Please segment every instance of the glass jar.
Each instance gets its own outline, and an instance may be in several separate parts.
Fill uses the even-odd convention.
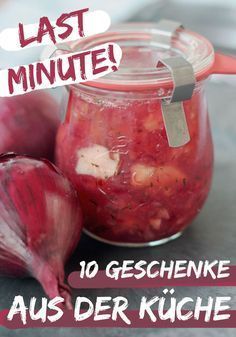
[[[97,240],[118,245],[141,246],[161,244],[179,236],[198,214],[207,198],[211,183],[213,167],[213,147],[203,83],[213,68],[215,57],[213,47],[204,37],[181,28],[175,33],[170,45],[160,44],[158,37],[161,33],[154,24],[123,24],[106,33],[74,43],[72,49],[84,50],[109,41],[119,43],[123,52],[123,57],[118,71],[95,81],[69,87],[69,99],[65,120],[58,130],[56,154],[57,164],[70,178],[78,188],[85,221],[85,232]],[[169,70],[155,68],[159,58],[173,57],[177,55],[183,56],[192,64],[197,82],[191,99],[183,102],[190,138],[188,143],[180,147],[169,147],[162,113],[162,100],[170,97],[173,89],[173,82]]]

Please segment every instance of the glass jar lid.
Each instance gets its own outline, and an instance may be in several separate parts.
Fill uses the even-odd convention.
[[[131,90],[151,90],[159,88],[173,87],[172,75],[167,68],[156,68],[158,60],[178,56],[183,57],[192,64],[196,80],[199,81],[207,77],[210,69],[214,63],[214,49],[211,43],[205,37],[180,27],[173,35],[170,43],[164,43],[162,38],[165,33],[159,29],[157,24],[153,23],[128,23],[115,26],[105,33],[94,36],[72,43],[71,47],[73,51],[90,49],[104,43],[113,42],[119,44],[123,53],[120,65],[118,71],[109,74],[93,81],[86,82],[82,85],[112,90],[130,91]]]

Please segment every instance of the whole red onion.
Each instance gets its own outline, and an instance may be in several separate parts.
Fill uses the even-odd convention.
[[[78,243],[80,236],[82,224],[82,217],[77,192],[67,178],[52,164],[46,160],[38,160],[25,156],[20,156],[11,153],[0,156],[0,272],[9,276],[23,276],[30,274],[39,281],[50,298],[61,296],[65,299],[66,307],[71,308],[69,287],[64,284],[64,263]]]
[[[29,94],[18,96],[0,98],[0,133],[1,137],[0,148],[0,153],[7,152],[16,152],[16,153],[29,155],[38,158],[42,157],[52,160],[54,153],[55,138],[59,122],[58,104],[55,101],[49,94],[43,91],[36,91]]]

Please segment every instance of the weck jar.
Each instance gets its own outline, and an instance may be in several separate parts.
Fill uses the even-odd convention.
[[[119,44],[123,53],[122,60],[118,71],[95,81],[69,86],[69,99],[65,119],[58,130],[56,152],[57,164],[69,177],[78,189],[83,210],[85,232],[94,238],[112,244],[130,246],[146,246],[164,243],[179,236],[198,214],[207,198],[211,183],[213,168],[213,146],[204,89],[205,80],[212,72],[229,72],[227,66],[222,70],[219,66],[224,57],[215,54],[211,43],[202,36],[182,28],[177,29],[167,44],[161,37],[166,35],[155,24],[143,23],[134,23],[121,25],[103,34],[74,43],[73,50],[85,50],[107,42],[115,42]],[[188,141],[177,147],[169,145],[167,131],[163,116],[163,102],[171,98],[175,86],[170,70],[164,67],[157,67],[157,61],[169,58],[182,57],[191,64],[196,82],[191,98],[181,102],[189,137]]]

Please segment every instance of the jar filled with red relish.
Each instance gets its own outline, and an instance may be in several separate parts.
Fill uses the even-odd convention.
[[[119,70],[95,81],[69,87],[69,99],[65,120],[60,126],[57,137],[56,157],[58,166],[66,173],[78,189],[83,210],[85,223],[85,232],[94,238],[112,244],[130,246],[146,246],[164,243],[179,236],[198,214],[207,198],[211,183],[213,168],[213,146],[204,89],[205,80],[211,73],[232,73],[227,57],[215,53],[211,43],[202,36],[177,26],[175,30],[168,30],[171,25],[162,24],[134,23],[121,25],[106,33],[81,40],[73,45],[74,50],[85,50],[107,42],[115,42],[119,44],[123,53]]]

